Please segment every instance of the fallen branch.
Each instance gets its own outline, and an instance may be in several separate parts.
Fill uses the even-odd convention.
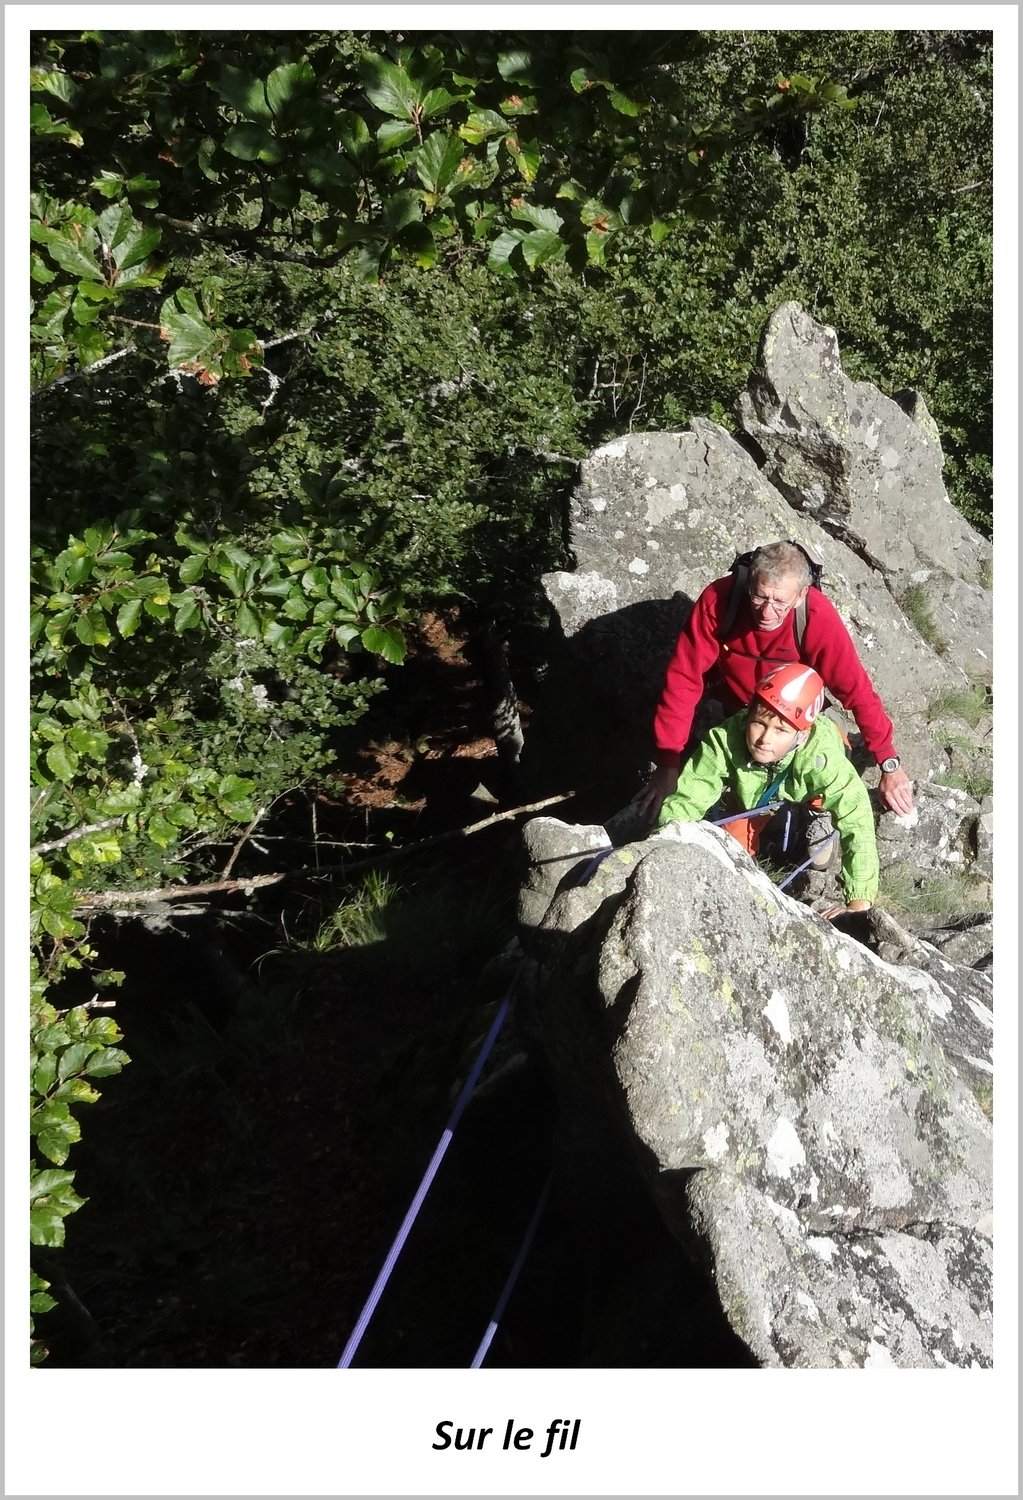
[[[384,850],[377,856],[358,861],[229,879],[222,878],[199,884],[171,886],[145,891],[115,891],[86,893],[74,910],[80,914],[137,905],[142,905],[264,889],[291,880],[337,874],[349,876],[462,837],[467,837],[495,824],[570,800],[579,794],[574,790],[491,815],[471,825],[440,834],[397,848]],[[251,831],[251,827],[241,838],[238,848]]]
[[[87,825],[73,831],[57,839],[32,846],[30,850],[31,854],[43,854],[62,848],[77,840],[94,833],[118,826],[124,821],[124,814],[91,825]]]

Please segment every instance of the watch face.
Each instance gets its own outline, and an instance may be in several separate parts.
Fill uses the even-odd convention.
[[[881,770],[886,773],[891,773],[897,770],[901,763],[898,757],[885,759],[881,764]]]

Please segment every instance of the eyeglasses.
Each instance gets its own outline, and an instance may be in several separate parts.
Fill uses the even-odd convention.
[[[749,593],[750,604],[756,608],[770,609],[776,615],[784,615],[797,605],[801,592],[800,590],[791,600],[781,600],[759,593]]]

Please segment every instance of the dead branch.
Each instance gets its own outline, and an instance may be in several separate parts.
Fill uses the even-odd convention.
[[[130,344],[124,348],[107,355],[89,365],[62,375],[47,384],[31,391],[31,399],[47,394],[60,387],[82,377],[91,375],[112,363],[136,352],[135,344]]]
[[[124,814],[93,824],[84,826],[54,840],[32,846],[30,852],[34,854],[43,854],[62,848],[73,842],[90,834],[118,826],[124,821]]]
[[[74,910],[80,914],[130,906],[222,895],[240,891],[249,892],[270,887],[291,880],[337,874],[350,876],[380,865],[392,863],[407,855],[435,847],[454,839],[470,836],[492,825],[567,801],[579,794],[574,790],[494,814],[465,827],[448,831],[401,847],[382,851],[379,855],[358,861],[229,879],[222,878],[199,884],[171,886],[145,891],[114,891],[85,893]],[[242,838],[242,843],[251,829]]]

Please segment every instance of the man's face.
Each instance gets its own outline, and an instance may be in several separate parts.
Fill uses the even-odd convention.
[[[777,629],[783,622],[787,614],[800,603],[807,593],[807,586],[799,587],[795,575],[788,575],[769,585],[754,574],[749,581],[749,601],[757,628],[767,630]]]
[[[800,732],[774,712],[768,705],[754,700],[747,722],[746,737],[751,759],[761,765],[773,764],[783,758],[800,740]]]

